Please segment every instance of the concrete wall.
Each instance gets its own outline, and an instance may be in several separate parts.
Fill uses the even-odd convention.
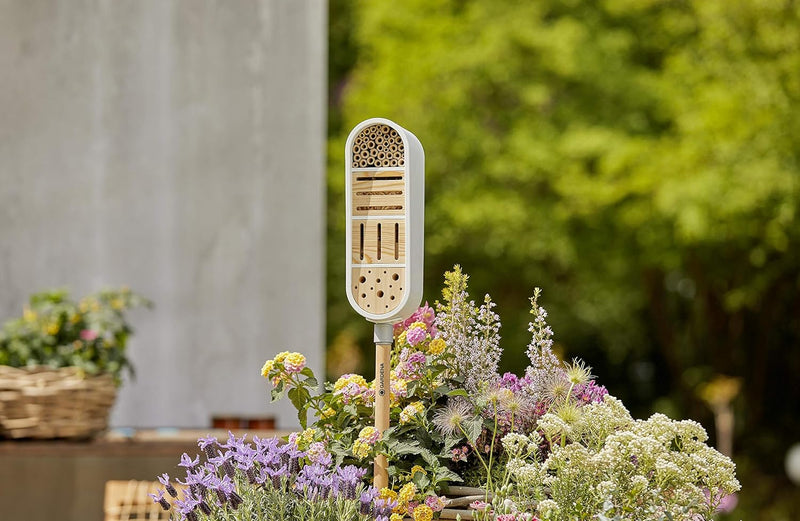
[[[324,0],[0,0],[0,320],[20,314],[29,293],[53,286],[68,286],[76,295],[123,283],[155,301],[156,309],[132,314],[136,333],[129,346],[138,378],[124,384],[111,420],[115,426],[206,426],[212,414],[279,415],[279,427],[295,422],[290,405],[267,406],[265,383],[258,373],[265,359],[284,349],[303,350],[318,373],[323,368],[324,272],[324,158],[327,6]]]

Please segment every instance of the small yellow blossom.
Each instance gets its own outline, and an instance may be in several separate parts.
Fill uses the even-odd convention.
[[[316,429],[312,428],[308,428],[303,431],[298,438],[300,442],[302,442],[305,446],[313,442],[315,438],[316,433]]]
[[[23,311],[23,319],[27,322],[34,322],[37,318],[38,317],[37,313],[26,306]]]
[[[394,491],[386,487],[382,487],[379,493],[379,497],[383,499],[389,499],[393,501],[396,501],[398,496],[397,492]]]
[[[445,341],[441,338],[437,337],[430,342],[427,352],[433,355],[439,355],[443,353],[446,347]]]
[[[349,374],[341,376],[335,383],[334,386],[334,392],[339,391],[351,383],[354,383],[360,387],[368,387],[366,380],[361,375],[355,374]]]
[[[335,415],[337,413],[336,412],[333,408],[329,407],[328,407],[321,413],[321,417],[324,419],[329,418]]]
[[[402,486],[398,494],[398,501],[402,504],[406,504],[414,499],[417,492],[417,487],[412,481]]]
[[[415,474],[419,472],[426,476],[427,476],[427,473],[424,468],[418,465],[414,465],[411,470],[411,477],[413,478]]]
[[[422,504],[416,507],[413,512],[413,521],[431,521],[433,516],[433,512],[431,508],[426,505]]]
[[[58,323],[56,322],[52,322],[54,323],[51,323],[47,326],[46,331],[48,335],[54,336],[59,332],[60,328]]]
[[[272,370],[274,367],[274,360],[267,360],[262,367],[261,371],[261,375],[265,378],[267,378],[269,374]]]
[[[124,301],[120,298],[113,298],[110,304],[113,310],[121,310],[124,306]]]
[[[403,515],[398,513],[392,513],[389,519],[389,521],[402,521],[403,519]]]
[[[291,374],[298,373],[302,371],[306,364],[306,360],[305,356],[300,353],[292,352],[285,357],[284,361],[284,365],[287,372]]]
[[[403,409],[400,414],[400,424],[405,424],[410,422],[419,414],[423,412],[425,408],[423,402],[417,401],[410,404]]]
[[[352,450],[353,456],[358,459],[362,459],[366,458],[369,454],[371,447],[368,443],[364,442],[363,440],[357,439],[354,443]]]
[[[373,446],[377,441],[381,439],[381,433],[375,427],[371,426],[367,426],[362,429],[359,433],[358,439],[363,441]]]
[[[290,353],[288,351],[284,351],[275,356],[274,361],[277,363],[282,363]]]
[[[407,345],[406,332],[407,331],[403,331],[396,339],[396,345],[398,346],[402,346]]]

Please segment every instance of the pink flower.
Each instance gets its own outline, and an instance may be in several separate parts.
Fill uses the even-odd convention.
[[[496,517],[496,521],[516,521],[516,517],[515,514],[501,514]]]
[[[437,512],[441,511],[447,505],[449,501],[445,497],[435,496],[427,496],[425,499],[425,503],[432,511]]]
[[[85,329],[80,332],[80,337],[82,340],[89,341],[95,340],[98,336],[98,334],[95,330]]]
[[[474,501],[475,502],[470,503],[469,507],[474,510],[483,511],[487,510],[490,506],[490,504],[486,502],[478,500]]]
[[[426,330],[420,327],[415,327],[409,329],[406,334],[406,340],[411,346],[415,346],[426,340],[427,334]]]

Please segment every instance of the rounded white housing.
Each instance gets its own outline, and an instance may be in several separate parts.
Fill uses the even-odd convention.
[[[375,323],[396,323],[410,316],[419,306],[422,295],[424,228],[424,150],[416,136],[392,121],[381,118],[372,118],[359,123],[348,136],[345,150],[346,162],[346,216],[348,229],[346,244],[346,263],[347,297],[353,308],[368,320]]]

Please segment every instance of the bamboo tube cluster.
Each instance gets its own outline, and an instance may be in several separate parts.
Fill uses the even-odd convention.
[[[404,146],[401,137],[397,131],[386,125],[379,125],[365,127],[354,140],[352,150],[352,163],[354,168],[381,167],[395,167],[404,166]]]

